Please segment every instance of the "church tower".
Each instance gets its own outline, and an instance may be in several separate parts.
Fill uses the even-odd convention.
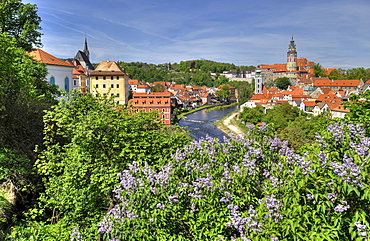
[[[287,70],[289,71],[293,71],[297,70],[297,53],[296,46],[294,42],[293,35],[289,45],[287,55]]]
[[[84,52],[88,59],[90,59],[88,47],[86,35],[85,36],[85,41],[84,48],[83,52]]]
[[[256,69],[255,78],[255,94],[262,94],[263,84],[261,69],[259,67]]]

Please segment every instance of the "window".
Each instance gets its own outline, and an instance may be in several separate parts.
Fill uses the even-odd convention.
[[[120,94],[118,93],[117,92],[116,97],[120,97]]]
[[[77,84],[77,81],[75,79],[74,81],[74,86],[78,85]]]
[[[115,77],[111,76],[111,80],[115,79],[113,78]]]
[[[55,79],[56,78],[52,77],[50,79],[50,84],[54,84],[55,86]]]
[[[96,80],[100,79],[98,78],[100,77],[96,77]]]
[[[119,80],[119,76],[117,76],[116,79]]]
[[[65,81],[65,91],[68,92],[69,92],[69,79],[70,78],[66,77],[64,83]]]
[[[111,84],[111,88],[114,88],[114,84]]]
[[[111,97],[115,96],[114,95],[114,93],[111,93]]]
[[[119,88],[119,84],[116,84],[116,88]]]
[[[103,80],[106,80],[106,77],[104,75]]]
[[[95,87],[98,88],[99,88],[99,85],[97,83]]]
[[[106,88],[106,84],[103,84],[103,88]]]

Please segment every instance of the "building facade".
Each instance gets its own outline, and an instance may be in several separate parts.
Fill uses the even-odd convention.
[[[48,72],[46,77],[46,81],[52,84],[56,85],[62,90],[69,92],[72,88],[73,83],[72,72],[75,66],[70,63],[70,62],[59,59],[40,49],[36,49],[28,53],[37,61],[45,64]]]
[[[115,98],[116,101],[120,104],[127,104],[129,95],[129,88],[128,81],[129,77],[117,63],[113,61],[101,61],[94,71],[90,71],[90,91],[96,95],[98,94],[105,95],[109,95]]]

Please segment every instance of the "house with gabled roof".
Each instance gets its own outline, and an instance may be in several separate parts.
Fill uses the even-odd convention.
[[[90,89],[92,93],[97,94],[107,95],[108,94],[112,96],[120,104],[127,104],[128,102],[129,93],[128,76],[118,64],[114,61],[101,61],[98,66],[94,70],[90,72]]]
[[[70,63],[70,62],[62,60],[40,49],[35,49],[27,53],[37,61],[45,64],[48,72],[45,80],[51,84],[57,85],[61,89],[68,92],[71,90],[73,77],[72,76],[72,72],[75,66]]]

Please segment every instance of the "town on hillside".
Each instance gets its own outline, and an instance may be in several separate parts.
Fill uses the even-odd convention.
[[[101,61],[95,68],[90,61],[90,55],[86,37],[83,50],[78,51],[73,59],[64,61],[40,49],[36,49],[28,53],[38,61],[46,64],[48,72],[46,79],[49,83],[57,85],[62,89],[68,92],[74,89],[95,94],[110,95],[120,104],[128,104],[134,107],[138,111],[158,111],[160,117],[166,125],[170,125],[174,117],[174,109],[195,108],[202,105],[218,103],[220,99],[217,92],[223,88],[229,89],[228,102],[238,102],[238,94],[237,89],[230,85],[221,85],[217,87],[210,87],[178,84],[174,82],[159,82],[149,83],[135,79],[130,79],[121,66],[114,61]],[[290,104],[309,114],[318,115],[324,112],[330,112],[333,118],[342,118],[350,111],[341,104],[348,99],[349,94],[360,94],[370,88],[370,80],[365,83],[360,79],[354,80],[332,80],[327,77],[315,77],[314,72],[315,63],[304,58],[298,59],[296,47],[293,36],[287,49],[287,63],[268,65],[259,65],[255,71],[245,71],[241,72],[236,70],[225,71],[222,75],[233,81],[246,81],[250,83],[255,82],[255,91],[249,101],[241,104],[241,108],[253,108],[259,105],[263,107],[265,111],[285,102]],[[280,89],[275,87],[267,88],[267,84],[279,78],[288,78],[290,85],[285,89]],[[327,75],[336,69],[324,69]]]

